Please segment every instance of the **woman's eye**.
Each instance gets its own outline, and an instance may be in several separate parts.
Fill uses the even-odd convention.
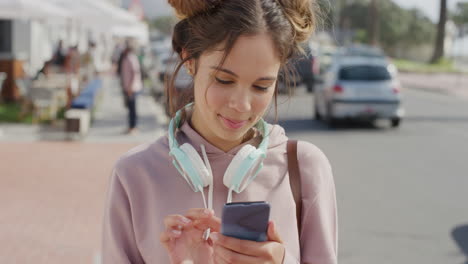
[[[229,85],[234,83],[234,81],[231,81],[223,80],[217,77],[215,77],[215,80],[219,83],[225,85]],[[261,91],[267,91],[269,87],[266,87],[255,85],[253,87],[258,90]]]
[[[228,81],[220,79],[216,77],[215,76],[216,81],[222,84],[228,85],[226,84],[231,84],[234,82],[232,81]]]
[[[261,91],[265,91],[268,90],[269,87],[255,86],[253,87]]]

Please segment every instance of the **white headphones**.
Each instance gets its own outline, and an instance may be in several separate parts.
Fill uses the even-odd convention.
[[[203,160],[193,146],[187,143],[180,146],[176,140],[175,133],[180,124],[182,109],[176,112],[176,116],[169,122],[169,129],[168,136],[169,140],[170,154],[173,158],[173,164],[191,187],[194,192],[200,191],[204,199],[203,188],[208,186],[212,187],[213,177],[210,164],[207,157],[204,146],[201,145]],[[224,185],[229,189],[228,202],[231,202],[233,189],[237,193],[241,192],[247,187],[250,182],[254,180],[260,170],[263,166],[263,161],[266,155],[269,140],[267,123],[261,118],[255,126],[263,133],[263,138],[258,148],[248,144],[242,147],[234,157],[225,172],[223,179]],[[212,201],[212,188],[210,188],[209,197],[209,206],[211,209]],[[185,105],[184,109],[191,107],[193,103]]]

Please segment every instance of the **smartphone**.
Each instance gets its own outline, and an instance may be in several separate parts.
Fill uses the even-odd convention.
[[[228,203],[224,205],[222,215],[221,233],[226,236],[234,237],[240,239],[261,242],[267,241],[267,233],[270,211],[270,206],[267,202],[261,201],[259,202],[242,202]]]

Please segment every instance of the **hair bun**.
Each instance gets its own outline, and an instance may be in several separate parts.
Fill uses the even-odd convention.
[[[217,0],[168,0],[168,2],[175,10],[175,11],[178,18],[183,19],[188,18],[199,14],[204,12],[210,9],[216,5],[219,1]]]
[[[295,42],[303,42],[308,39],[315,29],[316,14],[313,12],[319,8],[313,0],[278,0],[284,10],[286,15],[291,23],[294,29],[295,33]]]

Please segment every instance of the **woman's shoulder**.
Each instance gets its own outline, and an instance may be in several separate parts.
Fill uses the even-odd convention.
[[[319,163],[323,165],[327,165],[330,166],[330,162],[325,154],[319,147],[314,144],[307,141],[303,141],[301,140],[299,141],[298,142],[298,148],[297,146],[298,158],[299,162],[303,161],[308,163],[310,162]]]
[[[325,187],[326,185],[333,184],[334,180],[333,179],[332,168],[328,158],[320,148],[313,144],[309,142],[303,141],[298,141],[297,153],[300,173],[303,186],[309,186],[303,189],[307,190],[312,190],[313,193],[317,192]]]
[[[156,165],[166,163],[169,158],[169,150],[168,141],[166,136],[162,136],[156,140],[152,142],[142,144],[135,147],[129,150],[125,153],[119,157],[114,166],[114,170],[120,175],[124,175],[136,170],[144,170],[145,168],[152,167]]]

